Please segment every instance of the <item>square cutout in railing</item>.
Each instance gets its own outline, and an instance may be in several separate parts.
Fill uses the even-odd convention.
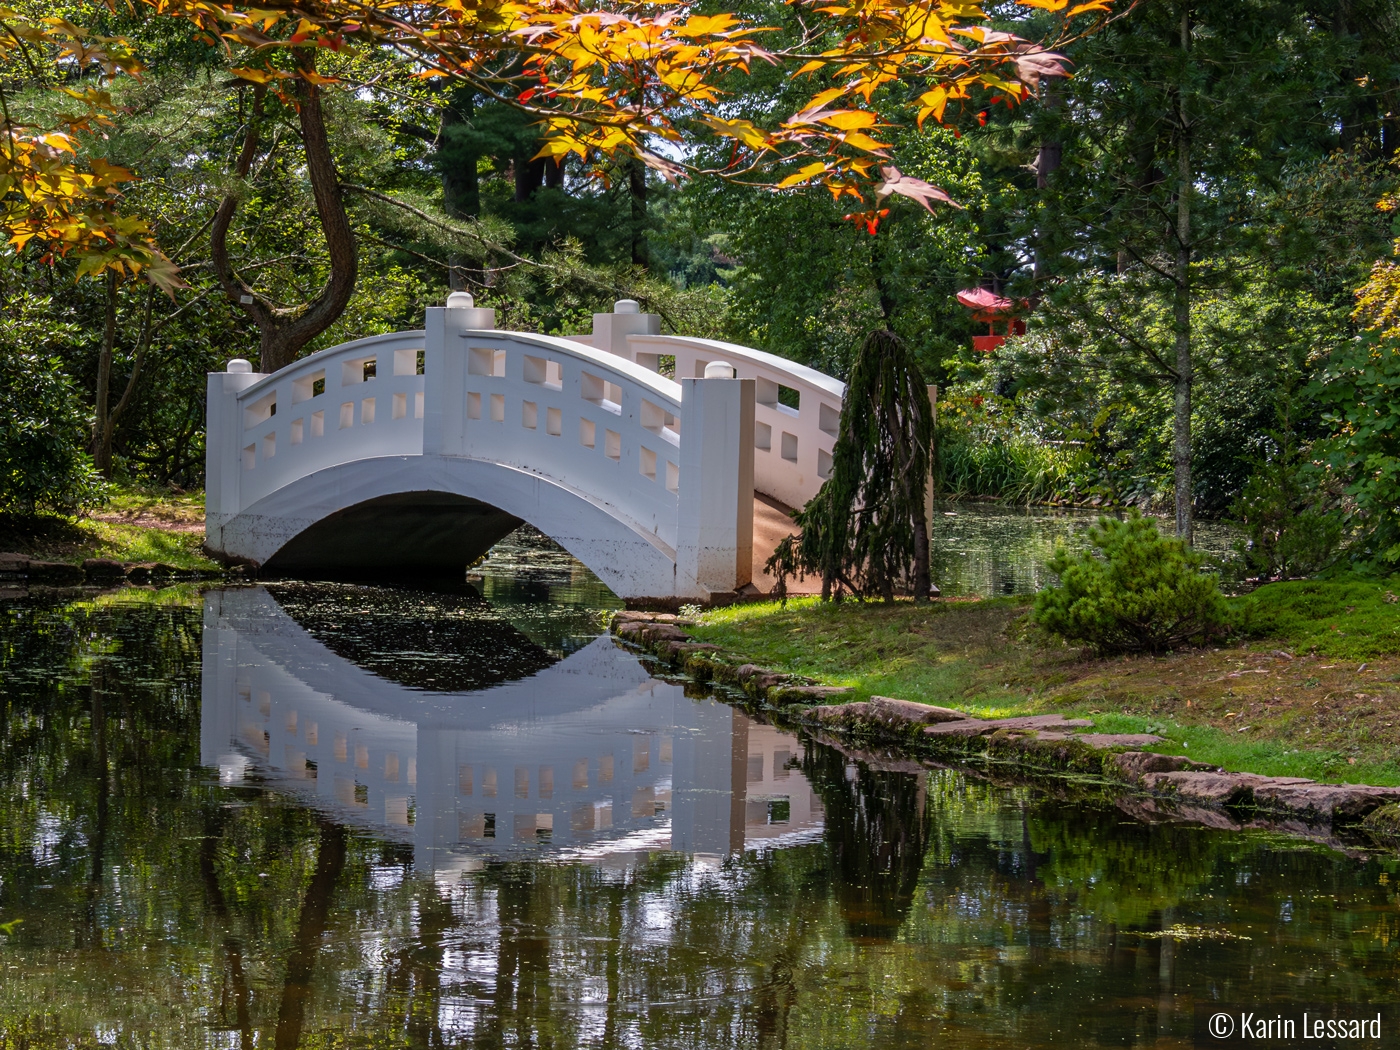
[[[481,394],[478,392],[468,392],[467,397],[467,416],[469,420],[479,420],[481,417]]]
[[[609,429],[605,429],[605,455],[611,460],[620,462],[621,454],[621,435]]]
[[[276,391],[273,390],[244,407],[244,425],[245,429],[253,427],[272,417],[276,412]]]
[[[393,394],[391,416],[394,419],[398,419],[405,418],[407,414],[407,394],[401,392]]]
[[[506,352],[502,350],[494,350],[486,348],[470,348],[468,358],[468,374],[503,378],[506,373]]]
[[[657,454],[653,451],[643,446],[639,450],[639,467],[641,475],[652,481],[656,481]]]
[[[562,436],[562,409],[552,407],[547,409],[546,416],[546,431],[549,436]]]
[[[786,432],[782,432],[781,437],[781,455],[783,459],[792,462],[797,462],[798,458],[798,439],[796,435]]]
[[[580,442],[585,448],[594,449],[596,445],[596,424],[591,420],[584,418],[580,420]]]
[[[562,367],[560,362],[546,358],[524,355],[524,378],[526,382],[541,385],[554,390],[562,390]]]
[[[756,404],[772,409],[784,409],[790,414],[800,411],[801,391],[759,376],[756,381]]]
[[[292,401],[293,405],[306,401],[324,392],[325,386],[325,369],[323,368],[293,381],[293,388]]]
[[[341,387],[347,387],[371,380],[377,377],[377,357],[365,357],[342,362]]]
[[[536,402],[522,401],[522,425],[528,429],[537,429],[538,415],[538,410]]]
[[[771,451],[772,445],[772,427],[765,423],[755,421],[755,427],[754,440],[755,448],[766,451]]]
[[[303,442],[304,434],[304,419],[297,419],[292,422],[289,429],[290,435],[290,444],[294,445],[298,445]]]
[[[490,403],[491,421],[503,423],[505,418],[505,399],[503,394],[492,394],[490,397]]]
[[[324,411],[319,410],[312,413],[311,420],[311,437],[315,438],[323,436],[324,432]]]

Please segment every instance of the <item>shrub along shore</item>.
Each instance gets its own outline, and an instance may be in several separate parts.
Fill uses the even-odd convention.
[[[1391,833],[1400,804],[1400,582],[1346,578],[1273,584],[1228,602],[1236,633],[1230,643],[1153,655],[1101,658],[1048,639],[1031,625],[1029,599],[949,599],[927,603],[825,603],[812,599],[740,605],[680,617],[624,612],[614,621],[613,632],[694,678],[740,687],[761,710],[798,721],[853,744],[892,747],[911,758],[961,764],[987,763],[1028,774],[1090,775],[1179,811],[1200,807],[1225,820],[1258,816],[1318,828],[1359,825]],[[1366,785],[1374,789],[1322,790],[1325,784]]]

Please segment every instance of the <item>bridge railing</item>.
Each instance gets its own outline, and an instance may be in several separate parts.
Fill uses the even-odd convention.
[[[807,366],[761,351],[721,341],[652,334],[633,334],[626,337],[630,358],[642,366],[655,371],[662,356],[674,356],[676,379],[704,376],[706,365],[719,360],[734,367],[737,379],[755,379],[754,489],[797,509],[813,498],[830,471],[846,385]]]
[[[677,526],[681,480],[681,385],[635,364],[569,340],[533,334],[466,328],[448,308],[429,310],[427,370],[434,378],[427,391],[425,452],[489,460],[545,476],[587,497],[610,505],[642,531],[674,549],[678,542]]]
[[[364,338],[315,353],[271,375],[251,375],[252,383],[238,392],[233,418],[223,420],[237,457],[237,466],[225,460],[224,469],[236,476],[236,503],[239,509],[301,477],[330,466],[376,456],[421,454],[424,415],[423,332],[411,331]]]
[[[546,479],[554,485],[551,522],[561,542],[572,535],[584,561],[612,558],[638,539],[674,566],[674,575],[642,584],[619,577],[619,585],[658,588],[637,594],[705,594],[736,589],[751,578],[755,383],[752,379],[684,378],[678,383],[616,353],[565,339],[495,330],[493,311],[464,306],[428,308],[425,331],[370,337],[317,353],[271,375],[254,374],[245,360],[209,376],[206,522],[213,543],[228,556],[255,557],[228,546],[222,530],[241,514],[257,517],[233,529],[234,542],[268,557],[309,522],[285,510],[254,509],[259,502],[326,468],[400,456],[433,456],[476,460]],[[625,528],[619,535],[583,505],[589,503]],[[510,511],[528,519],[532,505],[521,504]]]

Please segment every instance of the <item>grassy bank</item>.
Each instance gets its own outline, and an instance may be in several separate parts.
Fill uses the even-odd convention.
[[[217,564],[203,555],[203,495],[129,489],[116,492],[107,504],[84,517],[71,518],[51,516],[31,517],[0,515],[0,551],[19,553],[34,559],[78,563],[89,558],[104,558],[124,562],[167,564],[180,569],[216,570]]]
[[[823,604],[814,599],[738,606],[706,612],[692,634],[745,661],[855,689],[857,700],[877,694],[951,706],[985,717],[1056,712],[1091,718],[1103,732],[1155,732],[1168,740],[1155,750],[1194,757],[1232,770],[1339,782],[1400,785],[1400,600],[1400,581],[1346,580],[1274,584],[1232,601],[1241,622],[1241,639],[1232,646],[1171,654],[1101,659],[1037,638],[1027,622],[1025,599],[885,605]]]

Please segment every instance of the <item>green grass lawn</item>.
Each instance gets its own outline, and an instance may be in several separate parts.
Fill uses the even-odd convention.
[[[219,566],[203,554],[203,493],[174,493],[145,489],[116,489],[106,504],[79,518],[53,516],[23,517],[0,514],[0,551],[19,553],[35,559],[79,563],[88,558],[106,558],[123,562],[162,563],[186,570],[216,570]]]
[[[736,606],[704,612],[693,632],[700,640],[721,645],[732,658],[854,689],[856,699],[885,695],[958,708],[986,718],[1056,711],[1089,718],[1106,732],[1155,732],[1168,740],[1156,750],[1182,754],[1234,770],[1344,782],[1400,785],[1400,716],[1386,721],[1400,705],[1400,602],[1392,601],[1400,582],[1348,578],[1275,584],[1231,601],[1241,621],[1235,644],[1160,656],[1097,658],[1038,637],[1027,621],[1027,599],[896,604],[822,603],[816,598]]]

